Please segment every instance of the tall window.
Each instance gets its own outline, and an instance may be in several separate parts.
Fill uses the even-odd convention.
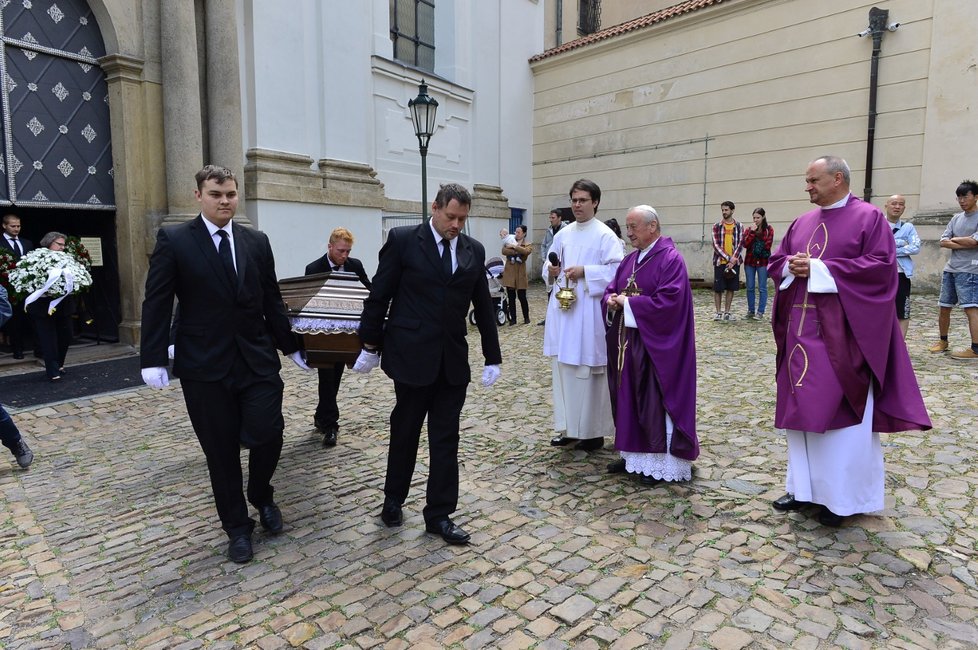
[[[434,0],[390,0],[390,32],[393,43],[395,59],[416,67],[430,71],[434,71]]]
[[[578,30],[580,35],[585,35],[597,32],[600,28],[600,0],[579,0],[579,13]]]

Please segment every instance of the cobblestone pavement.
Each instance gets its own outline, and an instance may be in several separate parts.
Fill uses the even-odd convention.
[[[286,368],[286,443],[275,486],[287,529],[278,538],[256,533],[256,561],[242,566],[229,563],[211,497],[205,465],[187,418],[179,387],[157,392],[144,388],[14,413],[38,456],[27,472],[0,461],[0,645],[8,648],[85,647],[180,648],[640,648],[978,648],[978,602],[975,501],[978,412],[975,401],[977,365],[925,352],[936,330],[933,299],[919,296],[908,343],[935,427],[932,432],[886,435],[887,509],[878,515],[854,517],[838,530],[819,526],[808,513],[776,514],[769,502],[782,494],[786,447],[772,427],[774,351],[768,324],[750,321],[713,323],[711,293],[696,292],[701,454],[692,483],[645,488],[632,479],[605,474],[612,450],[589,453],[550,447],[550,376],[541,352],[543,327],[502,327],[503,377],[492,390],[472,385],[463,415],[461,504],[455,519],[474,535],[471,547],[451,547],[423,531],[424,453],[406,506],[404,527],[388,530],[379,520],[392,385],[381,373],[345,376],[339,398],[347,413],[336,448],[324,449],[311,426],[315,377]],[[964,316],[954,312],[951,347],[965,344]],[[533,323],[542,314],[542,290],[532,287]],[[742,292],[735,311],[744,313]]]

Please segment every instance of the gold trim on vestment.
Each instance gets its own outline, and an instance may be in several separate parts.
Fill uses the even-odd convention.
[[[787,359],[787,372],[789,379],[789,383],[793,394],[795,387],[802,387],[802,382],[807,373],[809,366],[809,358],[807,352],[802,344],[796,343]],[[796,353],[800,353],[804,359],[804,365],[801,373],[796,382],[792,377],[792,369],[791,362]]]

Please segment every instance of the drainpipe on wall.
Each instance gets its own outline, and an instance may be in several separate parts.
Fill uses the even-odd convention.
[[[555,46],[560,46],[562,43],[562,10],[563,0],[555,0],[556,12],[556,27],[555,34],[556,42]]]
[[[873,46],[871,60],[866,158],[865,173],[865,184],[862,198],[870,203],[872,195],[872,180],[874,160],[874,147],[877,111],[878,75],[882,38],[886,30],[895,31],[899,26],[899,22],[887,25],[888,11],[874,7],[869,10],[869,27],[857,35],[861,37],[869,35],[873,38]]]

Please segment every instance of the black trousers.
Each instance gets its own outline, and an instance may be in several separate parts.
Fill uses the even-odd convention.
[[[429,471],[423,516],[426,522],[434,522],[448,518],[457,509],[458,495],[458,465],[459,417],[465,401],[467,385],[451,385],[446,382],[443,369],[434,384],[419,387],[395,382],[396,403],[391,415],[390,423],[391,429],[386,479],[384,491],[387,499],[402,505],[408,494],[416,461],[422,424],[427,416],[428,423]]]
[[[322,368],[318,369],[319,382],[318,387],[319,400],[315,412],[315,417],[324,427],[338,426],[339,414],[337,403],[337,396],[340,383],[346,363],[338,363],[330,368]]]
[[[48,310],[51,298],[41,298],[27,306],[27,311],[33,323],[34,332],[43,357],[48,378],[52,378],[60,375],[72,337],[72,327],[71,318],[73,311],[72,299],[69,297],[60,303],[53,314],[49,315]]]
[[[529,310],[526,289],[516,289],[507,287],[506,289],[508,298],[509,322],[516,323],[516,306],[515,301],[517,295],[520,302],[524,322],[529,322]]]
[[[250,518],[242,489],[243,477],[241,468],[240,449],[242,445],[248,448],[249,471],[246,500],[257,508],[272,502],[274,491],[271,481],[280,457],[283,443],[284,420],[282,414],[283,383],[278,373],[265,376],[254,374],[243,360],[238,358],[228,376],[219,381],[210,382],[180,379],[189,416],[206,459],[216,506],[223,528],[229,537],[250,533],[254,527],[254,520]]]
[[[25,345],[25,340],[30,330],[31,320],[25,312],[22,304],[17,304],[12,306],[12,314],[8,322],[4,325],[3,329],[10,341],[11,352],[16,355],[23,354]]]
[[[12,451],[14,446],[20,441],[22,437],[16,425],[7,411],[0,404],[0,443]]]

